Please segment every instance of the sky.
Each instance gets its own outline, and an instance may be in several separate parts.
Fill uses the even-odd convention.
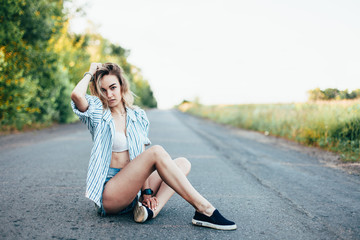
[[[71,32],[84,32],[91,22],[102,36],[131,51],[128,61],[141,69],[144,78],[148,80],[158,102],[158,108],[169,108],[186,100],[197,99],[203,104],[289,103],[307,101],[307,91],[318,87],[322,89],[333,88],[354,90],[360,88],[360,1],[356,0],[210,0],[109,0],[95,1],[73,0],[74,6],[81,6],[86,15],[73,18],[71,22]]]

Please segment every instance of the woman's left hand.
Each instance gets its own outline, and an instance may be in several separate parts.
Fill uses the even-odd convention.
[[[158,200],[157,198],[150,195],[142,195],[143,199],[142,204],[146,206],[152,210],[155,210],[158,205]]]

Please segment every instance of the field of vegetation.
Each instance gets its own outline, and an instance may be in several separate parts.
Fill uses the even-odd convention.
[[[253,130],[262,132],[267,135],[278,136],[311,146],[320,147],[324,149],[339,153],[343,161],[350,162],[360,162],[360,99],[353,100],[321,101],[303,103],[283,104],[257,104],[235,105],[221,105],[205,106],[197,103],[185,102],[179,105],[179,109],[184,112],[210,119],[223,124],[226,124],[245,129]]]

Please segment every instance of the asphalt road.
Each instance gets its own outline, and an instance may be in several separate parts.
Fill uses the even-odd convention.
[[[180,113],[174,110],[169,111],[151,110],[147,113],[151,122],[150,135],[153,144],[160,144],[175,158],[181,156],[187,157],[192,162],[192,170],[188,177],[197,190],[208,199],[227,217],[237,223],[238,227],[237,231],[220,231],[192,226],[191,221],[194,211],[192,207],[177,195],[171,199],[156,219],[144,224],[138,224],[133,221],[131,213],[123,216],[99,217],[95,212],[93,203],[84,197],[86,173],[91,146],[91,138],[85,127],[79,123],[54,127],[50,129],[28,133],[0,137],[0,239],[7,239],[360,239],[360,177],[331,167],[281,140],[264,136],[260,134],[226,127]]]

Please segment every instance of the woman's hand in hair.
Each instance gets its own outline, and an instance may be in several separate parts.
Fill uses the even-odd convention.
[[[92,75],[94,75],[98,68],[102,67],[102,63],[91,63],[91,65],[89,71]]]
[[[90,78],[85,72],[84,76],[78,83],[73,90],[71,94],[71,98],[79,111],[84,112],[88,109],[89,105],[87,100],[85,96],[88,88],[89,82],[92,78]],[[103,65],[100,63],[91,63],[91,64],[89,71],[90,75],[94,75],[97,69]]]

